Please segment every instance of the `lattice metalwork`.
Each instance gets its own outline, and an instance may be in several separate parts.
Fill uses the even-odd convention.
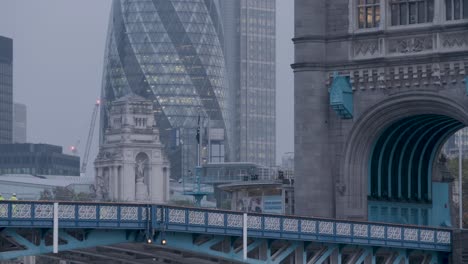
[[[247,225],[249,229],[261,229],[262,227],[261,223],[262,221],[261,217],[259,216],[253,216],[249,215],[248,218]]]
[[[100,209],[100,219],[105,220],[117,220],[117,206],[101,206]]]
[[[243,221],[243,216],[238,214],[228,214],[227,217],[227,226],[230,227],[238,228],[242,227]]]
[[[413,226],[404,227],[391,224],[324,220],[255,214],[248,215],[248,223],[249,230],[261,231],[252,234],[268,237],[272,235],[285,238],[292,235],[301,239],[311,239],[301,235],[318,234],[319,236],[313,239],[322,239],[320,235],[329,237],[337,236],[331,239],[337,239],[345,237],[352,237],[349,243],[354,243],[395,247],[407,247],[426,250],[433,248],[444,251],[449,251],[451,244],[451,231],[444,229],[426,229]],[[66,228],[96,228],[96,222],[103,221],[133,221],[138,224],[122,225],[131,229],[142,229],[148,222],[144,220],[145,216],[151,217],[151,210],[155,210],[156,217],[168,225],[166,227],[168,231],[180,231],[182,226],[183,230],[190,230],[190,227],[218,227],[208,229],[210,234],[229,234],[234,229],[240,229],[243,225],[243,213],[226,213],[212,210],[188,208],[174,208],[161,205],[114,205],[107,203],[100,204],[92,203],[83,203],[75,204],[68,203],[59,205],[59,216],[61,220],[70,220],[62,222]],[[20,202],[14,203],[0,203],[0,216],[2,224],[11,223],[13,227],[18,224],[25,226],[38,226],[42,228],[52,222],[43,220],[53,218],[53,205],[39,202],[24,203]],[[11,217],[14,221],[2,221]],[[323,241],[329,241],[330,238],[323,238]],[[378,239],[382,242],[374,242]],[[8,209],[12,210],[10,215]],[[405,244],[403,242],[413,242]]]
[[[371,224],[370,233],[371,238],[384,239],[385,237],[385,227],[383,226],[372,225]]]
[[[409,228],[405,228],[404,231],[404,240],[409,241],[417,241],[418,239],[418,230],[416,229]]]
[[[432,230],[421,230],[420,233],[420,238],[421,242],[425,242],[432,243],[434,242],[435,234],[436,233]]]
[[[148,214],[150,219],[151,217],[151,208],[149,207],[143,207],[145,208],[141,208],[142,216],[142,220],[148,220]]]
[[[138,207],[130,207],[124,206],[126,207],[121,207],[120,215],[120,219],[126,221],[133,221],[138,220]]]
[[[79,219],[96,219],[96,206],[83,205],[79,205],[78,208],[78,213]]]
[[[388,239],[399,240],[401,239],[401,228],[399,227],[387,227],[387,237]]]
[[[298,219],[294,219],[287,218],[283,219],[283,229],[284,231],[293,232],[298,232],[298,227],[299,221]]]
[[[364,224],[354,224],[353,227],[353,232],[354,236],[361,237],[367,237],[368,235],[368,225]]]
[[[58,213],[59,219],[75,219],[75,211],[76,207],[75,205],[65,204],[63,205],[59,204]]]
[[[169,219],[168,219],[170,223],[178,223],[182,224],[186,222],[185,218],[186,216],[186,211],[181,209],[174,209],[170,208],[169,211],[169,216],[168,214]]]
[[[205,223],[205,213],[200,211],[189,211],[189,224],[204,225]]]
[[[350,236],[351,234],[351,224],[347,223],[337,223],[336,226],[336,233],[337,235],[346,236]]]
[[[279,231],[280,229],[280,218],[276,217],[265,217],[264,220],[264,229],[266,230],[270,230]]]
[[[214,213],[210,212],[209,214],[208,212],[208,225],[213,226],[224,226],[224,214],[220,213]]]
[[[12,217],[15,218],[31,218],[31,211],[32,205],[30,204],[13,204],[12,207]]]
[[[156,210],[156,220],[159,221],[163,221],[163,214],[161,208],[158,207]]]
[[[316,221],[310,220],[301,220],[301,231],[307,233],[316,233]]]
[[[451,236],[450,232],[444,231],[437,231],[437,242],[440,243],[446,244],[450,244],[451,240]]]
[[[333,222],[320,221],[319,224],[319,234],[325,234],[329,235],[333,234]]]
[[[8,216],[8,204],[0,204],[0,218],[7,218]]]
[[[53,214],[54,208],[52,204],[38,204],[34,206],[34,212],[35,218],[47,219],[51,219],[53,218]]]

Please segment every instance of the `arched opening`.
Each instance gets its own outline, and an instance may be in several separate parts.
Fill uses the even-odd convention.
[[[135,196],[137,200],[143,200],[147,199],[149,192],[149,159],[147,154],[142,152],[141,152],[136,155],[135,162]]]
[[[409,223],[438,226],[450,223],[449,184],[437,178],[438,155],[445,141],[458,130],[468,125],[468,97],[450,98],[434,92],[422,91],[395,95],[368,109],[355,120],[346,141],[342,170],[337,181],[338,186],[343,186],[336,196],[336,217],[350,219],[400,223]]]
[[[443,143],[454,133],[465,125],[458,120],[448,116],[436,114],[421,114],[400,119],[386,127],[374,143],[369,160],[368,201],[368,212],[369,220],[374,221],[394,222],[424,225],[446,225],[450,223],[450,183],[434,177],[434,163]]]

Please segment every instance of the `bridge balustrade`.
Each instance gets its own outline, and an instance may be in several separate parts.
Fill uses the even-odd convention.
[[[376,246],[442,251],[451,251],[452,241],[452,233],[451,229],[398,225],[384,223],[344,221],[332,219],[310,218],[291,216],[248,213],[248,237],[310,241]],[[149,204],[60,202],[58,210],[59,228],[75,228],[152,230],[156,232],[178,232],[236,236],[242,236],[243,212],[237,212],[212,209],[180,207]],[[0,227],[35,228],[41,227],[48,228],[53,227],[53,203],[42,201],[1,201],[0,206]]]

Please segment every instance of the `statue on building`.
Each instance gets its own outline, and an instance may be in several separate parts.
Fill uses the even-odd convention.
[[[101,200],[105,200],[109,199],[109,176],[107,171],[104,170],[100,172],[102,173],[96,175],[96,195],[97,199]]]
[[[136,161],[136,181],[139,182],[144,182],[145,170],[145,164],[147,160],[146,159],[144,160]]]

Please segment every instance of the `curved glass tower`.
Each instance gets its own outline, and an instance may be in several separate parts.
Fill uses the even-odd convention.
[[[171,163],[171,177],[178,178],[194,168],[197,163],[197,127],[214,127],[218,133],[215,141],[205,142],[205,147],[215,143],[221,146],[216,150],[224,152],[224,145],[228,146],[229,135],[224,131],[231,131],[227,114],[230,107],[227,103],[228,90],[225,78],[225,64],[222,47],[223,39],[222,28],[220,22],[217,0],[114,0],[110,18],[104,65],[102,96],[105,102],[101,110],[101,137],[107,123],[106,106],[110,102],[129,93],[137,94],[153,101],[156,120],[161,134],[161,140],[165,147]],[[202,143],[211,130],[202,129]],[[219,136],[219,131],[223,131],[224,135]]]

